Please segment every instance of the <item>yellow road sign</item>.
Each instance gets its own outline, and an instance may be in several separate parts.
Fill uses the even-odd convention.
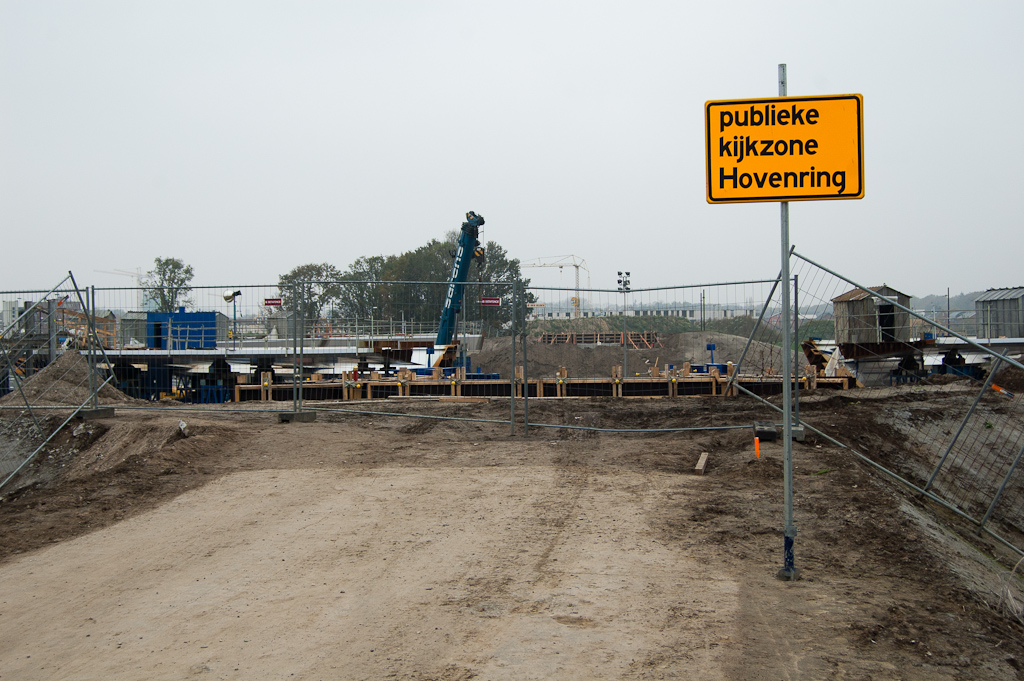
[[[705,102],[707,202],[712,203],[847,199],[859,199],[864,197],[863,98],[858,94],[806,97],[788,97]]]

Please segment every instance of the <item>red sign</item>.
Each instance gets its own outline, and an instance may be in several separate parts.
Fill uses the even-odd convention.
[[[501,297],[482,297],[480,301],[481,306],[501,307]]]
[[[265,298],[264,301],[264,306],[272,306],[281,307],[283,303],[282,298]]]

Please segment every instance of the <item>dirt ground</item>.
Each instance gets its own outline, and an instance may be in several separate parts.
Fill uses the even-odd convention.
[[[65,429],[44,456],[5,490],[0,507],[0,679],[754,679],[1021,679],[1024,628],[997,613],[990,545],[957,539],[955,521],[907,495],[839,449],[810,438],[795,445],[796,558],[804,579],[781,583],[782,472],[780,443],[763,443],[755,459],[750,428],[682,433],[614,434],[545,427],[511,437],[508,425],[321,411],[315,424],[279,424],[272,414],[227,412],[213,407],[201,413],[127,411]],[[531,422],[564,425],[671,427],[745,425],[772,415],[747,399],[691,398],[680,400],[535,400],[530,405]],[[508,401],[470,403],[382,400],[360,408],[484,419],[508,418]],[[828,397],[803,408],[857,424],[859,406],[841,409]],[[711,454],[707,476],[692,472],[701,451]]]

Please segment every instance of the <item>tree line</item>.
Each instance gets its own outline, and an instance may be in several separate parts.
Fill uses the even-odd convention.
[[[298,266],[277,278],[283,311],[298,312],[308,320],[323,319],[403,319],[409,322],[435,322],[439,319],[446,295],[459,233],[451,230],[443,240],[433,239],[419,248],[396,255],[359,257],[343,271],[331,263],[311,263]],[[501,327],[512,319],[513,287],[492,282],[516,282],[527,302],[533,302],[533,296],[524,291],[530,280],[522,278],[519,259],[509,259],[506,249],[493,241],[487,241],[482,258],[474,258],[467,285],[464,290],[463,317],[491,327]],[[142,278],[146,298],[158,312],[172,312],[182,305],[189,306],[193,268],[177,258],[156,258],[152,269]],[[499,307],[480,306],[482,297],[502,299]],[[417,284],[398,284],[393,282],[421,282]]]
[[[438,320],[444,303],[459,233],[451,230],[443,241],[433,239],[419,248],[396,255],[359,257],[344,272],[328,263],[302,265],[279,277],[278,286],[284,309],[300,311],[307,319],[369,319],[402,319],[412,322],[434,322]],[[488,326],[500,326],[511,320],[513,294],[512,287],[490,282],[516,282],[523,288],[530,282],[522,278],[519,260],[509,258],[505,249],[493,241],[485,243],[483,259],[474,259],[467,285],[464,290],[463,314]],[[502,299],[500,307],[482,307],[479,300],[483,297]],[[418,282],[414,284],[397,284],[392,282]]]

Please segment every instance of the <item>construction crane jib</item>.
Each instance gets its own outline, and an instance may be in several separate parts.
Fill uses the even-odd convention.
[[[438,347],[451,345],[456,331],[458,313],[461,311],[464,285],[468,278],[469,267],[474,257],[483,258],[483,252],[478,241],[479,229],[485,223],[484,218],[471,211],[466,214],[466,221],[462,225],[445,300],[442,310],[439,329],[435,343]]]

